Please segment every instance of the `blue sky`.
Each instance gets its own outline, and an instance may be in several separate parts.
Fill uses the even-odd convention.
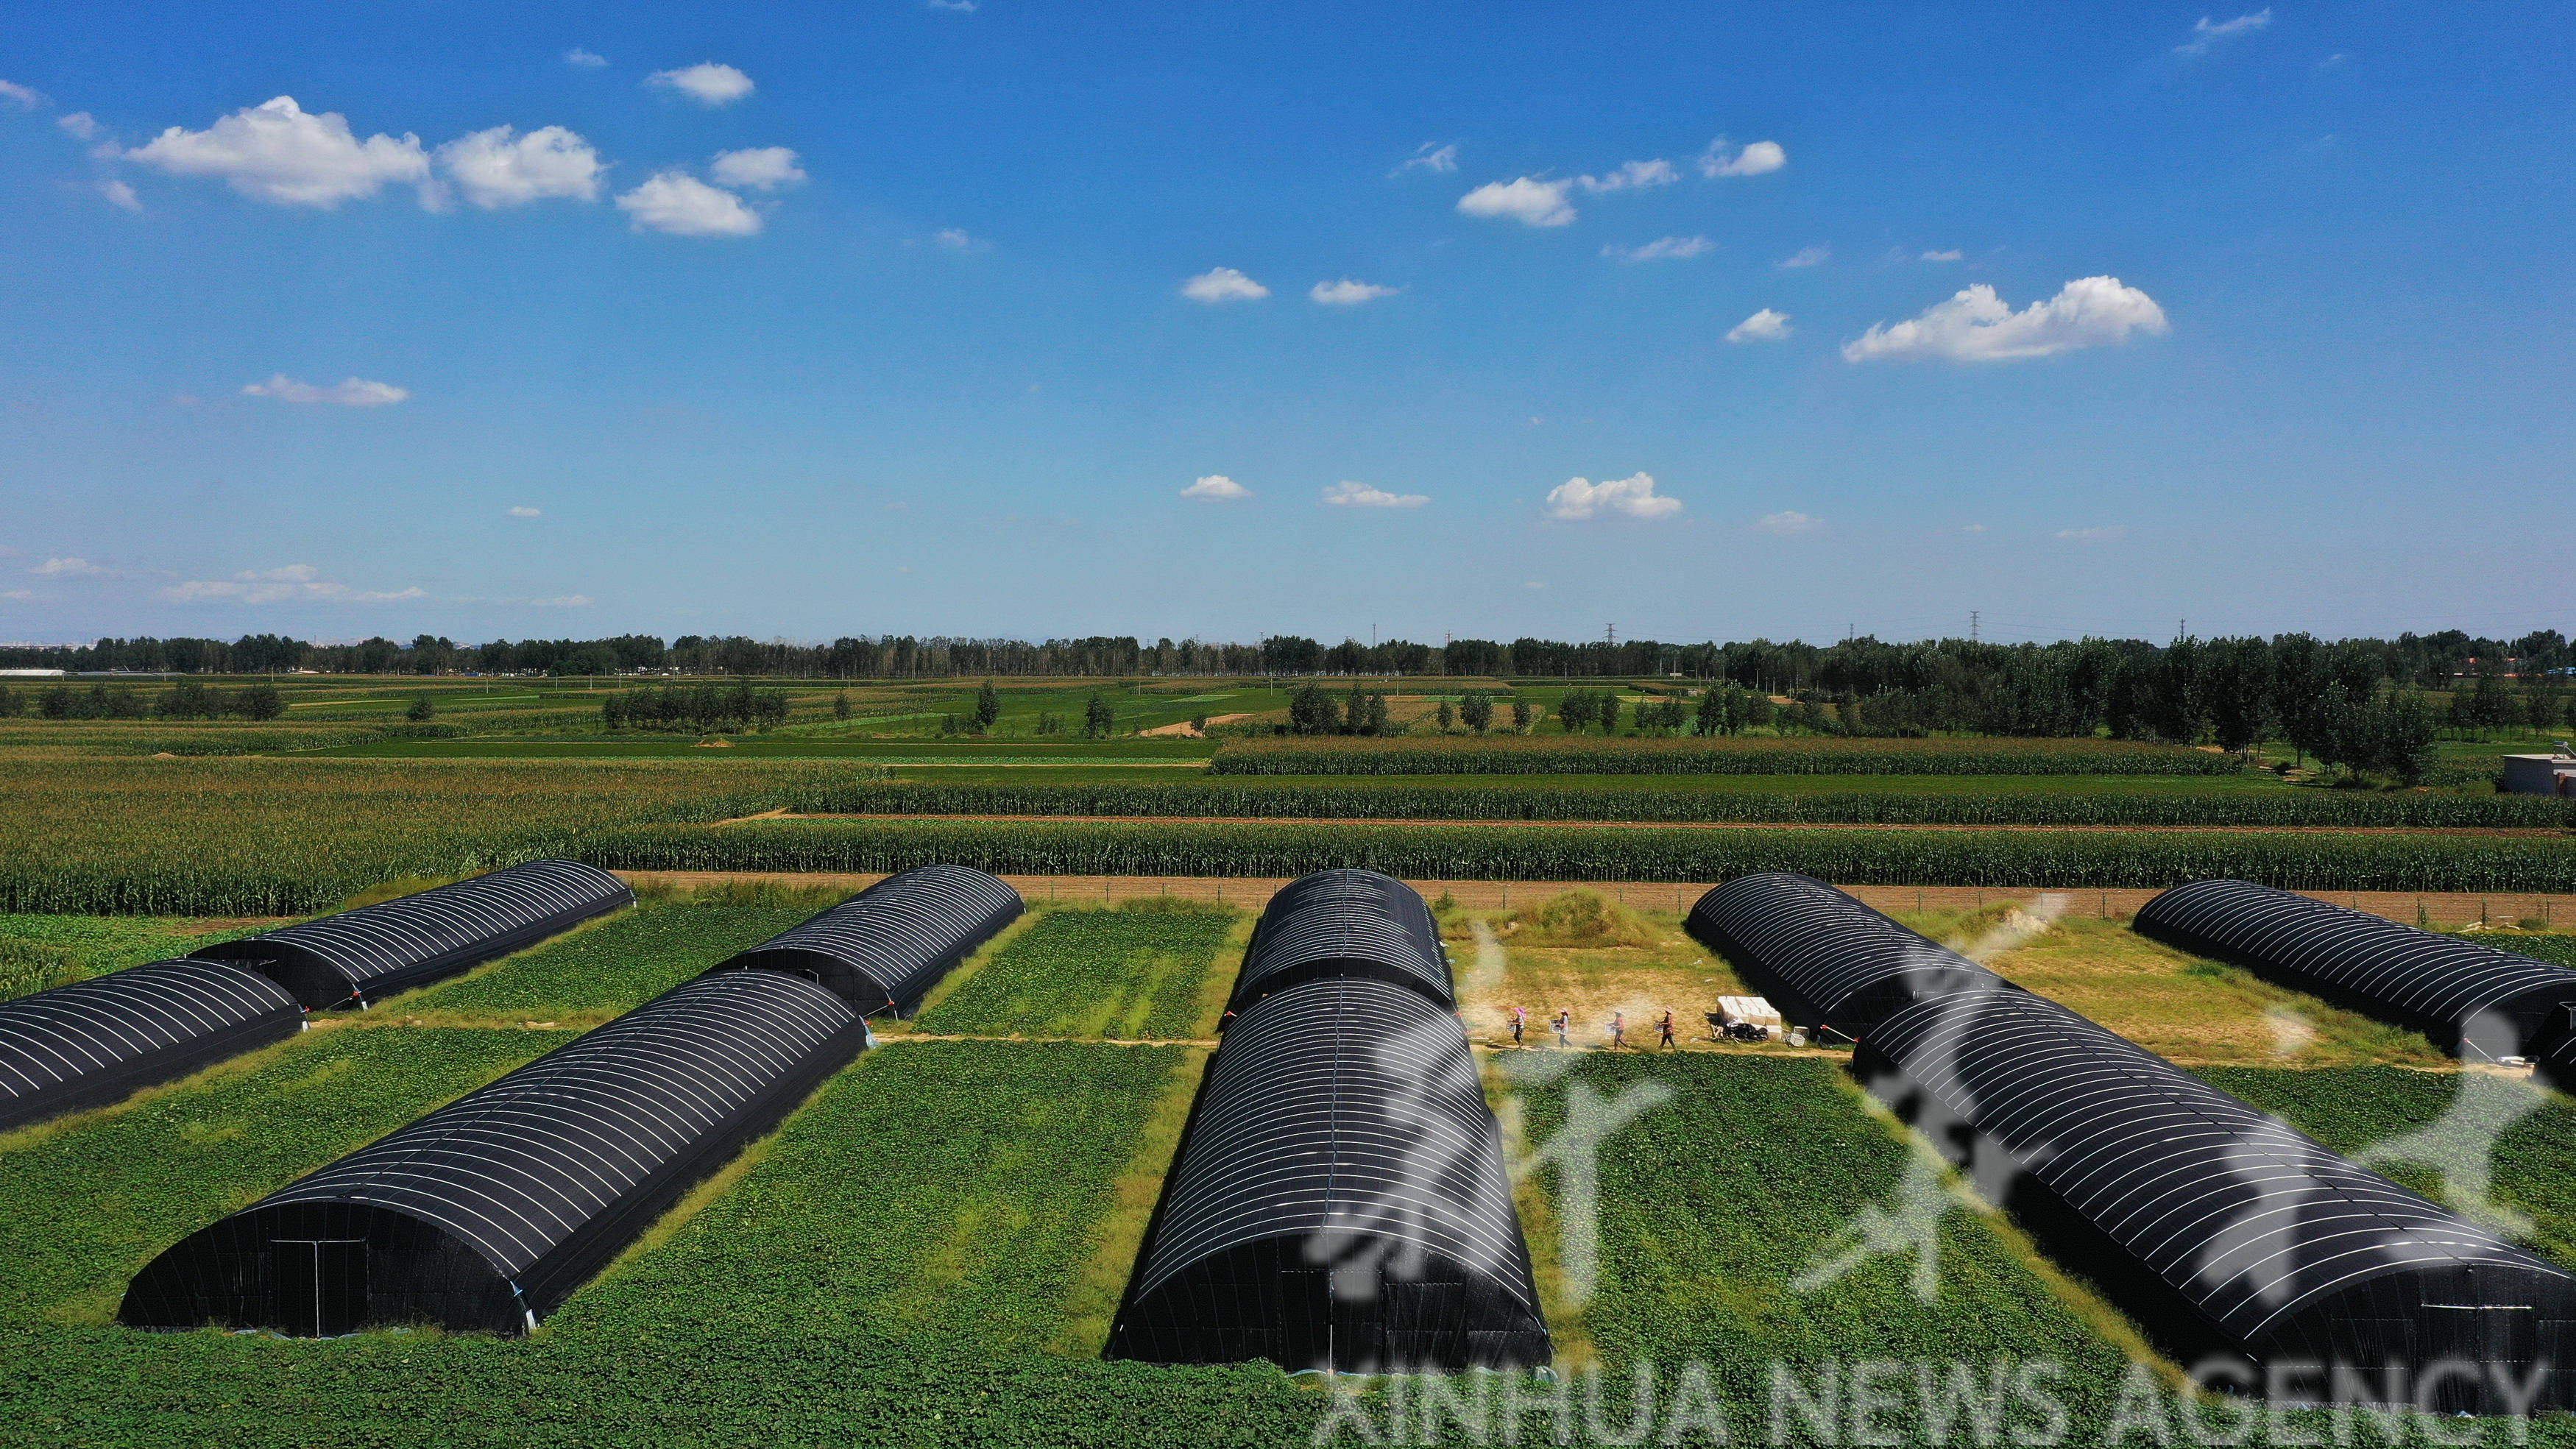
[[[1396,636],[1908,637],[2061,635],[2569,628],[2575,109],[2566,65],[2576,14],[2562,5],[2408,6],[1077,5],[836,3],[806,6],[114,5],[18,11],[0,55],[0,639],[284,631],[307,637],[882,633]]]

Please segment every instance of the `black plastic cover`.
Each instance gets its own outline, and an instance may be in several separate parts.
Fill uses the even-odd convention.
[[[1369,978],[1317,978],[1257,1002],[1238,1019],[1211,1065],[1112,1333],[1108,1357],[1167,1363],[1223,1363],[1265,1358],[1291,1370],[1454,1372],[1547,1364],[1552,1350],[1502,1159],[1498,1132],[1458,1020],[1414,989]]]
[[[275,980],[311,1009],[363,1005],[464,971],[475,965],[526,948],[592,917],[633,904],[635,894],[613,874],[579,862],[538,859],[394,900],[350,910],[251,938],[212,945],[191,953],[194,958],[239,961]]]
[[[1741,967],[1748,979],[1790,1021],[1809,1027],[1825,1027],[1852,1041],[1864,1038],[1879,1022],[1916,1000],[1958,993],[2013,989],[2005,980],[1983,966],[1903,926],[1833,886],[1799,874],[1762,873],[1737,878],[1707,891],[1693,907],[1686,924],[1694,936]]]
[[[2489,946],[2438,934],[2298,894],[2238,880],[2211,879],[2170,888],[2150,900],[2136,915],[2135,929],[2182,949],[2231,961],[2343,1005],[2422,1031],[2441,1048],[2472,1059],[2531,1055],[2535,1035],[2564,1007],[2576,1004],[2576,971]]]
[[[173,1079],[301,1031],[306,1012],[284,989],[255,972],[231,963],[184,959],[158,962],[0,1003],[0,1131],[118,1101],[146,1086]]]
[[[985,872],[957,865],[937,864],[910,869],[886,878],[770,940],[725,960],[714,972],[753,970],[784,972],[818,982],[864,1015],[912,1016],[933,986],[1023,913],[1023,899],[1008,884]]]
[[[181,1241],[158,1256],[128,1285],[119,1320],[132,1327],[192,1328],[208,1322],[315,1337],[412,1322],[514,1335],[533,1327],[679,1198],[773,1126],[868,1043],[866,1022],[837,996],[793,975],[754,971],[697,978]]]

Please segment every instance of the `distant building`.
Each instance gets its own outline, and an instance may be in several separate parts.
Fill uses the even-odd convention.
[[[2568,754],[2542,755],[2504,755],[2503,787],[2509,792],[2576,797],[2576,757]]]

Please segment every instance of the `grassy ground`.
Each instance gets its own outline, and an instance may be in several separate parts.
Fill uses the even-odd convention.
[[[1905,918],[1915,929],[1970,951],[2016,984],[2059,1001],[2156,1053],[2180,1062],[2318,1066],[2377,1062],[2437,1067],[2447,1060],[2418,1033],[2384,1024],[2262,980],[2238,967],[2197,958],[2137,934],[2124,923],[2069,915],[2024,939],[2011,923],[2019,908],[2000,906],[1964,913],[1927,912]]]

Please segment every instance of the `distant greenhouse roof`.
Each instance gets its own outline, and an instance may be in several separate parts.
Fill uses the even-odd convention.
[[[892,875],[792,928],[719,964],[717,971],[754,970],[784,971],[816,980],[868,1016],[888,1011],[902,1017],[916,1011],[924,995],[970,954],[1021,915],[1025,905],[1016,891],[997,877],[968,867],[936,863]]]
[[[432,981],[537,943],[594,916],[634,903],[634,893],[613,874],[570,860],[538,860],[511,866],[391,901],[361,907],[255,936],[201,948],[194,957],[240,961],[278,981],[311,1008],[364,1004]]]

